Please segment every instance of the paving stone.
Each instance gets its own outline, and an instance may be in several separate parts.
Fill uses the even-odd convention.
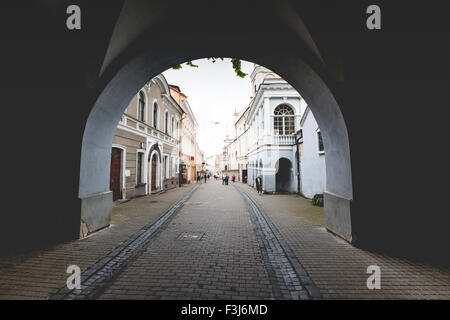
[[[121,289],[120,279],[136,279],[136,288],[145,288],[147,295],[173,299],[178,298],[189,299],[199,297],[206,299],[229,299],[235,297],[255,296],[255,292],[262,292],[265,297],[273,297],[263,259],[260,250],[255,250],[257,241],[246,205],[238,192],[232,188],[209,182],[200,186],[188,202],[179,212],[170,225],[147,245],[146,251],[136,260],[114,281],[110,285],[110,289],[117,290]],[[143,267],[149,273],[160,274],[164,271],[164,279],[152,278],[141,279],[136,271]],[[176,240],[180,235],[187,233],[203,233],[202,239],[193,241]],[[228,290],[228,286],[221,285],[230,282],[240,284],[239,296]],[[184,276],[190,280],[194,272],[202,276],[196,280],[192,280],[180,284],[179,279]],[[154,288],[160,288],[163,280],[170,286],[157,293]],[[266,284],[255,289],[261,282]],[[189,202],[197,204],[190,207]],[[128,294],[134,294],[132,289]],[[229,268],[224,267],[229,264]],[[195,289],[190,286],[195,285]]]
[[[165,210],[175,210],[174,203],[182,198],[193,186],[177,188],[156,196],[139,198],[113,208],[112,226],[83,240],[74,241],[30,253],[0,259],[0,299],[44,299],[57,292],[56,299],[80,299],[92,297],[99,289],[101,299],[342,299],[450,299],[449,270],[370,252],[354,247],[326,231],[323,220],[323,209],[311,205],[309,201],[295,195],[259,195],[250,187],[238,183],[234,184],[247,194],[254,203],[254,212],[250,209],[237,189],[209,181],[199,188],[173,218],[155,226],[157,219]],[[82,291],[57,290],[64,287],[67,278],[66,269],[69,264],[79,265],[83,274]],[[379,265],[382,271],[381,290],[367,290],[367,265]],[[176,240],[182,234],[202,234],[198,240]],[[157,204],[149,202],[156,197],[160,200]]]
[[[310,201],[296,195],[268,195],[258,196],[254,189],[246,185],[237,184],[253,198],[267,215],[280,233],[320,292],[322,298],[327,299],[396,299],[403,297],[410,299],[450,299],[450,270],[368,251],[355,247],[326,231],[324,224],[323,208],[312,206]],[[368,290],[366,284],[368,276],[366,272],[368,265],[378,265],[381,269],[381,290]],[[442,278],[442,282],[432,281],[437,278]]]

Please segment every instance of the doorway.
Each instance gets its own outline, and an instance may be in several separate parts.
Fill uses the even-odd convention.
[[[291,174],[292,164],[290,160],[286,158],[280,158],[277,163],[277,168],[276,166],[277,171],[276,176],[276,192],[290,192],[291,190]]]
[[[110,189],[113,193],[113,202],[122,198],[121,189],[121,172],[122,154],[122,150],[118,148],[112,148],[111,157],[110,181]]]
[[[157,157],[156,153],[154,153],[151,159],[151,188],[150,192],[151,192],[157,189],[157,166]]]

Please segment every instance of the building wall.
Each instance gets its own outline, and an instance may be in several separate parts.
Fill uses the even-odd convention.
[[[187,174],[185,178],[187,183],[195,182],[196,174],[195,149],[195,137],[186,125],[187,121],[185,117],[182,122],[181,127],[181,133],[180,154],[180,158],[184,164],[187,168]]]
[[[303,143],[300,161],[301,187],[301,191],[306,197],[311,198],[316,194],[323,194],[325,190],[326,176],[325,155],[319,153],[317,131],[319,128],[311,111],[310,110],[307,114],[302,127],[303,135]]]
[[[261,175],[263,182],[263,191],[272,193],[276,191],[276,182],[277,164],[281,158],[287,158],[291,163],[289,190],[289,192],[297,192],[297,174],[295,152],[294,148],[286,146],[281,147],[275,146],[270,147],[262,147],[257,151],[249,155],[248,178],[247,183],[252,186],[255,186],[255,179],[257,175]]]
[[[142,143],[145,147],[146,142],[146,138],[120,129],[117,129],[113,139],[113,147],[123,147],[125,150],[125,172],[121,172],[121,187],[126,189],[122,196],[124,198],[131,198],[142,192],[142,190],[136,190],[137,179],[136,172],[137,151],[142,148],[140,148]],[[122,154],[122,161],[124,160],[123,153]],[[123,179],[125,179],[125,184],[123,183]]]
[[[180,105],[185,113],[181,121],[180,132],[180,160],[185,169],[184,179],[187,184],[195,181],[196,175],[196,139],[197,123],[187,100],[187,96],[181,92],[179,87],[169,85],[170,89],[170,94],[175,101]]]
[[[289,174],[290,178],[286,180],[286,192],[298,192],[298,187],[295,136],[290,136],[290,143],[280,143],[276,140],[279,135],[274,131],[274,112],[276,107],[284,103],[293,109],[294,114],[293,119],[295,130],[300,129],[300,123],[302,107],[302,99],[298,92],[283,80],[277,78],[271,82],[264,81],[260,79],[256,79],[258,83],[262,82],[259,86],[258,93],[250,106],[249,115],[246,121],[248,125],[248,130],[246,136],[247,142],[248,155],[247,159],[248,163],[248,184],[254,186],[254,182],[257,175],[261,175],[263,182],[263,190],[266,192],[277,192],[277,164],[281,158],[285,158],[289,160],[291,167]],[[260,76],[259,71],[254,76]]]
[[[156,190],[150,190],[151,184],[151,166],[149,150],[157,142],[161,155],[157,168],[157,188],[168,189],[173,188],[178,185],[179,144],[180,135],[180,130],[176,130],[181,126],[182,109],[169,95],[169,88],[163,76],[159,75],[147,83],[131,100],[120,122],[113,141],[113,146],[116,144],[124,148],[126,153],[126,161],[125,170],[121,169],[121,175],[125,177],[125,181],[123,197],[128,198],[147,194]],[[142,184],[136,187],[137,179],[137,154],[138,150],[144,153],[142,173]],[[144,93],[145,107],[143,122],[138,120],[138,98],[141,91]],[[153,110],[155,102],[157,105],[157,118],[156,129],[153,125]],[[169,117],[167,134],[166,134],[164,116],[168,112]],[[173,131],[172,128],[172,117],[173,119]],[[166,164],[165,157],[167,157],[167,166]]]

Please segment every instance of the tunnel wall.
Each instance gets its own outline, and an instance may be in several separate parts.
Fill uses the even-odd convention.
[[[86,187],[86,192],[82,192],[80,177],[82,147],[85,130],[94,133],[96,129],[87,125],[93,106],[102,99],[101,95],[112,97],[118,93],[107,89],[117,74],[133,67],[126,63],[137,57],[159,57],[160,70],[187,59],[219,55],[240,57],[273,69],[304,95],[310,105],[324,106],[323,100],[332,97],[339,106],[342,117],[323,108],[311,109],[322,130],[328,116],[338,124],[323,136],[326,152],[346,161],[348,166],[335,171],[327,158],[327,178],[326,203],[334,203],[350,213],[338,223],[333,219],[326,224],[335,226],[329,229],[343,235],[359,245],[380,251],[448,262],[448,221],[445,184],[449,159],[446,151],[446,109],[449,62],[442,19],[435,18],[446,11],[435,9],[430,12],[409,3],[407,18],[420,17],[421,25],[410,29],[405,17],[393,4],[385,9],[396,13],[394,22],[392,15],[386,15],[383,32],[368,33],[364,25],[363,5],[343,4],[337,6],[314,8],[314,4],[298,1],[298,6],[324,61],[322,65],[298,39],[273,27],[280,19],[279,13],[263,0],[257,7],[243,4],[239,7],[249,19],[233,19],[234,24],[228,24],[235,12],[227,8],[196,18],[201,11],[194,5],[188,8],[179,3],[183,15],[170,17],[171,24],[154,25],[154,34],[135,35],[126,51],[117,50],[116,58],[106,54],[122,6],[121,2],[105,2],[98,5],[81,1],[86,19],[80,33],[65,30],[65,16],[59,16],[70,2],[62,1],[52,7],[45,1],[38,1],[24,9],[16,2],[4,2],[1,7],[9,14],[2,20],[5,46],[1,54],[4,115],[3,136],[7,137],[4,147],[11,156],[3,158],[5,195],[11,209],[1,211],[1,252],[14,252],[21,249],[77,238],[79,231],[82,196],[105,191],[105,181],[100,181],[97,188]],[[307,75],[309,71],[320,79],[323,87],[301,78],[291,77],[291,73]],[[103,112],[93,117],[112,124],[117,117],[100,108]],[[341,185],[328,184],[329,178],[347,177],[350,172],[351,182]],[[348,149],[337,148],[333,141],[340,140],[347,134],[349,143]],[[175,44],[166,42],[167,33],[179,34],[180,42]],[[132,88],[125,85],[121,103],[133,95]],[[137,44],[148,35],[155,39],[145,47]],[[267,39],[277,39],[281,46],[267,46]],[[105,56],[112,58],[101,74]],[[106,149],[103,145],[99,147],[99,155],[103,158]],[[101,132],[99,137],[106,143],[109,138]],[[142,76],[133,86],[145,83]],[[148,71],[146,78],[156,75]],[[87,139],[85,145],[96,143]],[[99,172],[108,171],[99,167]],[[267,29],[261,21],[267,22]]]

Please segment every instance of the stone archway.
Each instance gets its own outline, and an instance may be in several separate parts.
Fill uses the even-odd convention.
[[[353,193],[352,188],[350,162],[350,155],[347,131],[343,117],[338,105],[330,91],[317,74],[304,62],[300,59],[289,61],[285,60],[264,64],[286,79],[295,88],[299,91],[308,103],[322,131],[326,152],[326,169],[325,216],[327,228],[351,242],[350,205]],[[83,140],[80,176],[80,198],[88,198],[92,201],[103,202],[97,193],[107,191],[108,174],[109,168],[104,165],[104,159],[109,152],[116,125],[128,102],[137,91],[141,85],[167,68],[167,64],[158,64],[153,55],[147,54],[133,60],[123,67],[109,83],[98,99],[87,122]],[[110,209],[105,207],[104,215],[110,214]],[[175,58],[172,64],[176,64],[179,60]],[[151,66],[152,73],[147,69]],[[91,197],[100,198],[95,200]]]
[[[129,101],[146,82],[172,66],[191,60],[212,56],[233,56],[262,65],[277,73],[292,85],[305,99],[314,115],[321,130],[326,151],[325,157],[326,167],[325,214],[326,228],[352,242],[352,227],[350,217],[350,203],[353,198],[353,194],[349,144],[347,129],[341,110],[332,92],[321,76],[323,65],[298,40],[298,36],[286,28],[270,29],[271,36],[282,35],[284,39],[290,39],[282,52],[273,48],[268,48],[265,44],[268,34],[262,33],[257,29],[230,35],[185,34],[181,36],[176,30],[151,28],[144,26],[139,36],[133,35],[126,21],[134,19],[129,9],[126,15],[119,18],[103,65],[102,76],[102,88],[87,120],[82,142],[79,193],[82,200],[82,220],[85,215],[84,211],[95,203],[98,215],[107,217],[110,213],[111,202],[104,200],[108,192],[109,167],[106,163],[116,126]],[[129,37],[134,37],[134,41],[125,47],[123,41],[127,42]],[[114,55],[115,51],[123,51],[120,56]],[[248,37],[252,37],[253,42],[248,42]],[[158,42],[158,49],[153,45]]]

